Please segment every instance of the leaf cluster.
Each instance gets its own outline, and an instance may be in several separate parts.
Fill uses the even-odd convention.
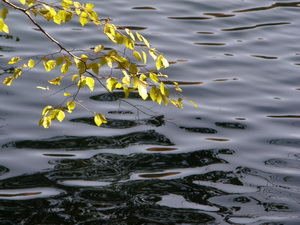
[[[41,119],[38,125],[48,128],[51,124],[53,120],[63,121],[65,117],[65,112],[72,113],[76,106],[78,93],[86,86],[90,91],[94,91],[95,84],[103,85],[110,92],[119,89],[123,90],[126,98],[128,97],[130,93],[136,91],[143,100],[150,99],[159,104],[163,103],[168,106],[169,102],[178,108],[183,108],[181,90],[177,82],[171,82],[172,88],[176,96],[181,96],[174,99],[170,98],[169,87],[164,81],[169,77],[161,71],[169,67],[169,63],[165,56],[150,45],[147,39],[141,34],[137,32],[133,32],[127,28],[120,30],[107,19],[100,18],[94,9],[94,5],[90,3],[85,4],[69,0],[61,0],[59,4],[50,4],[45,1],[35,0],[19,0],[23,7],[20,7],[7,0],[3,0],[7,5],[24,13],[42,32],[46,37],[57,45],[61,51],[41,58],[22,59],[16,56],[10,59],[9,64],[20,65],[15,68],[13,75],[6,77],[3,83],[10,86],[15,79],[19,78],[24,70],[29,70],[42,63],[45,72],[59,71],[60,75],[48,81],[49,85],[61,86],[63,80],[69,80],[73,85],[63,88],[63,103],[56,107],[52,106],[46,106],[43,110]],[[86,51],[79,55],[61,45],[58,41],[47,33],[34,19],[34,17],[40,16],[51,22],[59,25],[70,21],[76,17],[81,26],[91,23],[102,30],[102,32],[113,44],[124,46],[127,50],[132,52],[131,56],[125,55],[117,50],[113,49],[108,50],[100,43],[90,52]],[[9,12],[8,8],[3,8],[0,14],[0,32],[4,32],[9,33],[9,28],[4,22]],[[94,118],[95,124],[99,126],[103,123],[107,122],[103,114],[87,109],[94,114]],[[107,76],[102,75],[103,68],[116,69],[122,72],[120,77],[111,75]],[[147,64],[149,58],[154,61],[155,68],[148,70],[138,64]],[[49,91],[50,87],[44,87],[38,86],[38,88]],[[101,82],[105,79],[105,84]]]

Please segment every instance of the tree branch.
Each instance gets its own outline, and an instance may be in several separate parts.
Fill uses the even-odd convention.
[[[78,58],[78,57],[74,55],[74,54],[64,47],[55,39],[45,30],[36,22],[30,14],[30,12],[26,9],[20,7],[12,3],[7,0],[1,0],[5,3],[15,9],[20,11],[24,13],[36,27],[38,27],[41,32],[49,39],[53,42],[62,50],[63,50],[72,57],[74,58]]]

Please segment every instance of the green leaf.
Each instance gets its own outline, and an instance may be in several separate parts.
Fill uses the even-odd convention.
[[[86,77],[86,83],[92,92],[94,89],[95,80],[94,79],[90,77]]]
[[[0,13],[0,17],[4,19],[2,20],[5,20],[8,13],[9,13],[8,9],[4,7],[1,11]]]
[[[63,64],[64,58],[62,57],[58,57],[56,60],[56,66],[59,66]]]
[[[137,66],[136,64],[130,64],[129,67],[129,72],[132,74],[137,74],[138,73]]]
[[[94,121],[97,126],[101,126],[102,123],[107,123],[107,121],[103,114],[100,114],[96,113],[94,117]]]
[[[95,74],[99,74],[100,64],[98,63],[92,63],[92,70]]]

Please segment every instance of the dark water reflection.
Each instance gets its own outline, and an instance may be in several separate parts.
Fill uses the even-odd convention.
[[[145,174],[161,172],[174,169],[179,171],[186,168],[199,168],[199,172],[203,172],[212,165],[226,164],[228,162],[222,159],[222,155],[227,154],[232,155],[233,151],[226,149],[219,150],[200,150],[189,153],[175,154],[133,154],[128,156],[112,154],[98,154],[89,159],[62,159],[51,162],[56,165],[52,171],[24,175],[0,181],[1,190],[0,195],[2,210],[11,212],[0,215],[5,224],[25,223],[32,224],[40,223],[45,224],[53,223],[60,224],[112,224],[121,223],[132,224],[153,223],[157,224],[176,223],[198,223],[200,219],[203,223],[217,220],[211,212],[226,212],[231,210],[209,203],[209,198],[227,194],[214,188],[210,188],[195,183],[203,180],[241,186],[242,184],[232,172],[212,171],[198,175],[182,176],[173,172],[174,178],[163,177],[157,178]],[[165,205],[170,196],[175,199],[182,196],[186,203],[173,210]],[[34,190],[38,187],[41,191],[45,187],[55,189],[56,193],[49,191],[49,196],[44,196],[37,199],[32,199],[34,194],[38,195],[40,193],[30,192],[25,190]],[[21,193],[13,195],[4,194],[5,190],[14,190]],[[19,199],[22,192],[28,194],[20,201],[12,201],[13,198]],[[134,174],[140,174],[136,179],[130,178]],[[202,209],[208,213],[198,211]],[[13,215],[19,215],[13,219]]]
[[[181,85],[185,95],[193,99],[200,108],[194,108],[186,103],[184,111],[169,107],[158,107],[150,101],[140,101],[138,93],[131,93],[128,100],[132,105],[125,104],[123,91],[108,93],[100,87],[93,94],[84,90],[81,96],[82,103],[98,112],[105,113],[108,123],[100,127],[95,126],[91,114],[82,111],[69,115],[65,123],[55,123],[51,129],[44,130],[37,127],[40,111],[46,104],[57,105],[56,98],[36,88],[54,75],[39,69],[28,72],[14,84],[15,89],[1,86],[0,93],[0,224],[157,224],[300,224],[300,176],[299,97],[300,83],[299,74],[300,52],[299,39],[300,15],[299,10],[300,2],[270,1],[171,0],[163,1],[112,0],[94,2],[102,17],[112,17],[114,23],[121,29],[130,28],[141,33],[160,51],[164,53],[172,65],[166,72],[169,76],[167,85],[172,86],[174,81]],[[11,10],[7,22],[11,24],[18,22],[18,30],[12,29],[11,35],[0,35],[0,78],[13,72],[13,68],[4,62],[19,53],[21,57],[27,59],[44,51],[56,51],[55,47],[41,36],[24,17]],[[50,25],[47,30],[69,48],[90,49],[99,44],[108,44],[106,50],[112,47],[105,39],[88,28],[88,33],[74,22],[60,29]],[[154,63],[149,59],[149,70],[155,68]],[[105,76],[115,71],[104,71]]]

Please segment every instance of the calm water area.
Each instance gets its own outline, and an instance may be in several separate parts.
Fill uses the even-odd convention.
[[[10,87],[0,86],[0,224],[10,225],[21,224],[87,224],[296,224],[300,224],[300,8],[300,1],[248,0],[105,0],[93,2],[99,15],[104,18],[110,17],[117,26],[130,27],[144,35],[154,47],[161,51],[172,64],[166,71],[170,80],[181,82],[184,94],[195,101],[199,109],[186,102],[184,109],[161,106],[132,97],[129,102],[140,107],[146,114],[138,111],[130,105],[116,101],[119,93],[112,96],[99,86],[92,94],[88,89],[84,90],[80,98],[86,106],[105,114],[109,123],[99,128],[91,123],[91,114],[80,107],[62,123],[56,122],[48,130],[37,126],[41,111],[47,105],[58,105],[62,95],[51,95],[35,86],[47,86],[47,81],[59,75],[47,73],[40,67],[27,72]],[[12,10],[6,19],[11,31],[9,35],[0,34],[0,73],[1,83],[10,71],[7,61],[14,56],[25,58],[56,52],[58,48],[44,37],[24,15]],[[59,27],[39,19],[49,33],[70,49],[89,49],[99,44],[111,45],[104,36],[94,31],[94,27],[88,25],[84,30],[76,20]]]

